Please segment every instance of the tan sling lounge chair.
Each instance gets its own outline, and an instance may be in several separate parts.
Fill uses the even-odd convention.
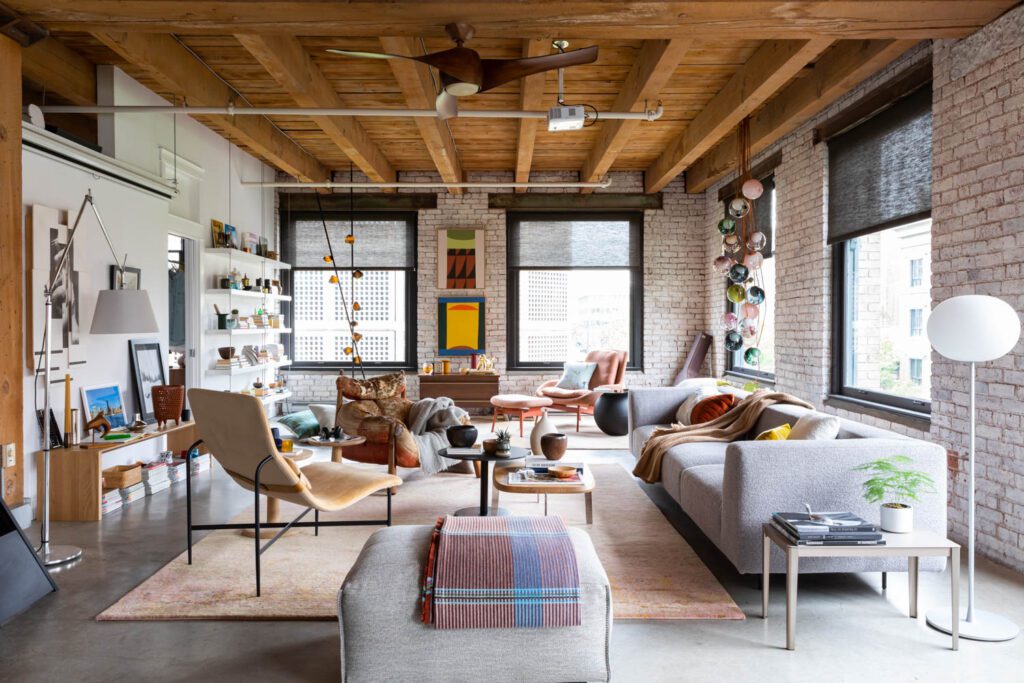
[[[321,526],[391,525],[391,489],[403,483],[400,478],[391,474],[360,469],[334,462],[315,462],[301,469],[277,451],[261,402],[253,396],[203,389],[190,389],[188,395],[200,440],[189,448],[189,456],[203,443],[236,483],[255,494],[254,523],[192,524],[190,466],[186,479],[188,539],[188,564],[192,564],[192,532],[202,530],[255,529],[256,596],[260,596],[260,556],[291,527],[313,527],[317,536]],[[387,491],[387,520],[353,520],[320,522],[319,513],[341,510],[382,489]],[[260,495],[296,504],[306,509],[290,522],[260,522]],[[261,546],[260,528],[280,528],[278,534]],[[300,522],[311,510],[315,511],[313,522]]]

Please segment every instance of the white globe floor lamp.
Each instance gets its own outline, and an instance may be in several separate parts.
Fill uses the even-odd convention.
[[[53,294],[64,274],[71,249],[87,204],[92,210],[121,273],[122,289],[99,291],[90,334],[126,334],[159,333],[159,327],[146,290],[123,289],[125,261],[119,262],[106,228],[94,203],[90,190],[85,196],[51,280],[45,290],[43,345],[42,351],[43,415],[49,416],[51,408],[50,382],[51,378],[51,333]],[[81,557],[83,551],[75,546],[50,544],[50,462],[51,452],[50,421],[43,418],[43,498],[41,505],[40,546],[37,551],[44,566],[51,567],[64,564]]]
[[[976,364],[1001,358],[1012,350],[1020,339],[1021,325],[1018,315],[1009,304],[995,297],[979,295],[965,295],[951,298],[942,302],[931,312],[927,326],[928,338],[934,349],[945,358],[970,364],[969,407],[969,450],[968,517],[968,562],[967,575],[968,597],[966,614],[953,615],[950,607],[931,609],[926,616],[927,624],[945,633],[952,633],[953,619],[959,619],[959,635],[965,638],[984,641],[1004,641],[1014,639],[1019,633],[1019,627],[1012,621],[997,614],[974,608],[975,511],[975,376]]]

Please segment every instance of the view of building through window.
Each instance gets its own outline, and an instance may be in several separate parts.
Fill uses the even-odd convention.
[[[930,347],[925,332],[930,305],[930,233],[931,219],[908,224],[849,240],[846,244],[845,356],[845,386],[922,400],[930,399]]]
[[[330,270],[298,270],[293,273],[294,361],[299,362],[319,363],[346,362],[352,359],[344,353],[344,348],[351,345],[351,334],[336,284],[330,283]],[[358,346],[364,363],[404,363],[406,359],[406,271],[364,271],[364,276],[355,282],[355,299],[360,305],[360,310],[353,314],[358,323],[357,330],[363,336]],[[346,299],[351,306],[353,281],[347,270],[340,273]]]
[[[582,360],[588,351],[596,349],[630,349],[630,269],[615,269],[525,270],[519,272],[519,318],[518,325],[520,361],[541,363]]]

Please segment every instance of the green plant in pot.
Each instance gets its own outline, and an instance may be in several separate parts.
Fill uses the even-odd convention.
[[[909,501],[918,501],[921,494],[936,492],[934,481],[927,473],[907,467],[914,462],[911,458],[901,455],[895,455],[862,464],[854,469],[872,475],[863,483],[864,499],[871,503],[881,503],[880,512],[880,525],[882,530],[895,533],[910,533],[913,529],[913,508]]]
[[[508,457],[511,453],[511,443],[512,437],[511,432],[507,429],[505,429],[496,431],[495,436],[498,443],[498,447],[496,455],[500,457]]]

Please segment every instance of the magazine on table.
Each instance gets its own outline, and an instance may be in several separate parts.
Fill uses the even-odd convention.
[[[510,471],[507,477],[507,485],[554,485],[579,484],[583,482],[583,465],[577,465],[577,472],[571,477],[558,477],[549,472],[548,466],[528,466]],[[566,465],[573,465],[573,463],[566,463]]]
[[[817,512],[812,515],[805,512],[779,512],[773,513],[772,518],[781,526],[788,529],[797,534],[826,534],[834,532],[877,532],[877,527],[851,512],[836,512]]]
[[[877,546],[886,545],[886,542],[879,533],[875,539],[862,539],[845,537],[841,534],[832,537],[811,539],[796,535],[781,524],[776,520],[772,520],[771,525],[780,532],[791,542],[795,545],[804,546]]]

